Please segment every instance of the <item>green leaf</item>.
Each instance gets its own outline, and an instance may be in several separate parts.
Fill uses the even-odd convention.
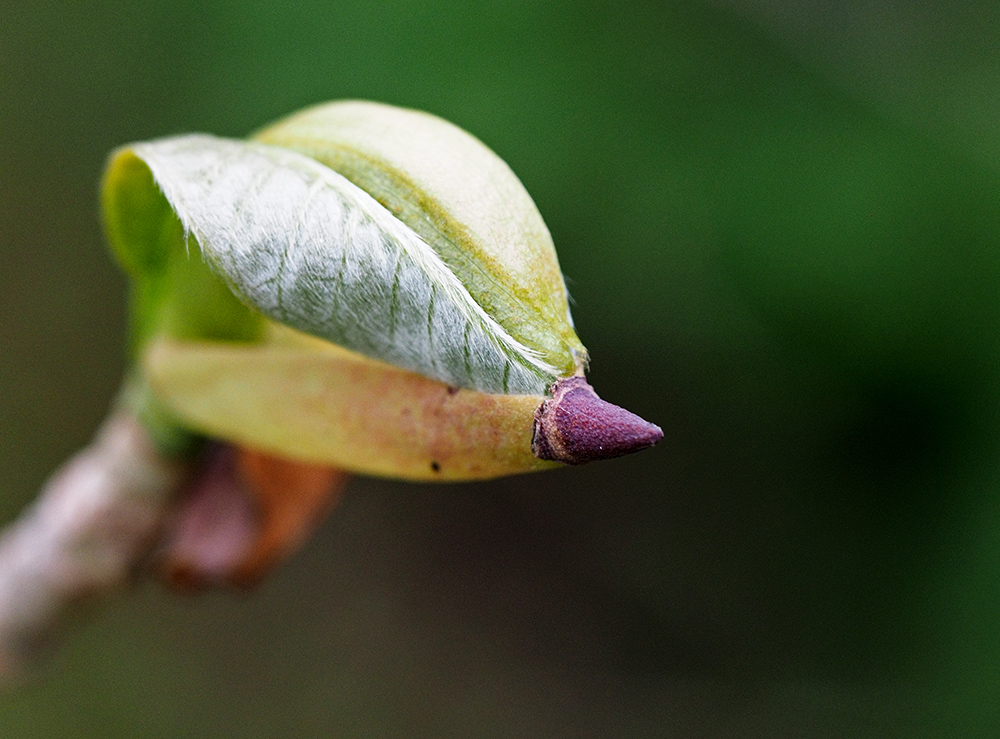
[[[567,293],[551,236],[531,197],[507,164],[479,140],[457,126],[427,113],[365,101],[341,101],[317,105],[294,114],[256,133],[255,140],[296,150],[329,166],[365,191],[421,237],[455,273],[477,303],[515,339],[535,351],[563,377],[581,370],[586,362],[586,351],[575,333],[568,306]]]
[[[568,327],[568,307],[562,309],[562,318],[544,334],[564,346],[558,365],[551,364],[542,349],[524,343],[482,307],[459,276],[425,240],[355,184],[318,161],[286,148],[195,134],[134,145],[119,153],[111,166],[131,173],[119,179],[129,187],[149,190],[129,162],[141,159],[188,235],[193,236],[209,267],[248,305],[273,320],[366,355],[452,385],[493,393],[543,394],[550,383],[576,369],[584,352],[569,327],[575,346],[558,338]],[[171,272],[163,264],[174,265],[170,294],[177,294],[180,284],[211,284],[201,279],[191,280],[183,263],[148,246],[157,236],[150,226],[120,225],[117,250],[124,264],[137,278],[163,290],[161,275]],[[551,303],[553,292],[566,303],[561,274],[555,284],[536,289]],[[199,314],[199,300],[164,302],[185,307]],[[148,192],[127,196],[140,204],[156,203]],[[520,313],[537,312],[532,304],[522,299]],[[197,331],[173,331],[171,335],[197,338]],[[508,279],[509,295],[524,286]],[[536,284],[549,273],[544,271],[526,281]],[[159,311],[160,316],[173,315],[176,325],[178,311]],[[482,261],[474,252],[467,259]]]

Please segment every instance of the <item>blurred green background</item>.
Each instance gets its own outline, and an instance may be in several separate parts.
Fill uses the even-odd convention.
[[[256,593],[181,599],[147,583],[78,625],[36,680],[0,698],[0,737],[454,737],[997,736],[1000,716],[1000,10],[996,3],[804,2],[445,2],[92,2],[5,2],[0,18],[0,459],[0,519],[16,516],[56,465],[87,441],[113,396],[123,369],[125,283],[104,251],[95,198],[106,153],[127,141],[193,130],[239,136],[300,107],[331,98],[368,98],[431,111],[475,133],[510,163],[532,193],[554,236],[573,296],[576,324],[593,357],[591,381],[603,396],[663,425],[667,437],[657,449],[600,465],[479,485],[421,486],[362,479],[308,547]]]

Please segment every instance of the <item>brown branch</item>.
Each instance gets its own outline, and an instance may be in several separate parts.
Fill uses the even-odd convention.
[[[62,466],[48,481],[36,503],[5,530],[0,538],[0,686],[16,678],[30,664],[75,607],[120,588],[132,580],[156,540],[174,498],[190,472],[188,464],[162,455],[142,427],[127,411],[118,410],[107,419],[92,443]]]
[[[11,682],[31,666],[65,621],[83,604],[113,593],[146,572],[184,589],[253,585],[299,548],[325,514],[335,505],[350,475],[339,469],[285,459],[254,450],[213,442],[206,453],[181,460],[159,452],[148,433],[128,410],[114,411],[90,444],[50,477],[36,503],[0,535],[0,687]]]

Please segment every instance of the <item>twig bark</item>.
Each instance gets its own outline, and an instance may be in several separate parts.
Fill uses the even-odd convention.
[[[111,413],[91,444],[63,465],[48,481],[36,503],[4,531],[0,540],[0,686],[17,678],[40,652],[63,621],[79,605],[120,588],[132,580],[154,544],[175,497],[190,473],[187,463],[161,455],[142,426],[125,409]]]

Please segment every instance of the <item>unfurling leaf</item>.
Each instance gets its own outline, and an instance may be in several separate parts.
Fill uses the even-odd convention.
[[[129,145],[113,155],[104,181],[105,217],[114,252],[133,278],[134,351],[158,405],[184,427],[310,462],[330,463],[357,471],[414,479],[472,479],[544,468],[550,459],[571,463],[623,453],[656,443],[660,429],[641,421],[616,444],[615,433],[592,434],[602,424],[604,404],[558,406],[560,394],[545,406],[546,424],[534,418],[550,388],[584,371],[587,355],[572,326],[564,282],[548,231],[526,191],[507,165],[474,137],[434,116],[372,103],[344,102],[311,108],[265,129],[248,142],[193,134]],[[593,440],[585,454],[574,451],[583,437]]]
[[[331,169],[303,155],[274,146],[195,135],[136,145],[130,150],[146,164],[186,230],[196,238],[208,263],[230,284],[235,293],[270,319],[386,362],[456,386],[496,393],[543,393],[559,372],[511,335],[473,300],[467,289],[428,244],[361,189]]]

